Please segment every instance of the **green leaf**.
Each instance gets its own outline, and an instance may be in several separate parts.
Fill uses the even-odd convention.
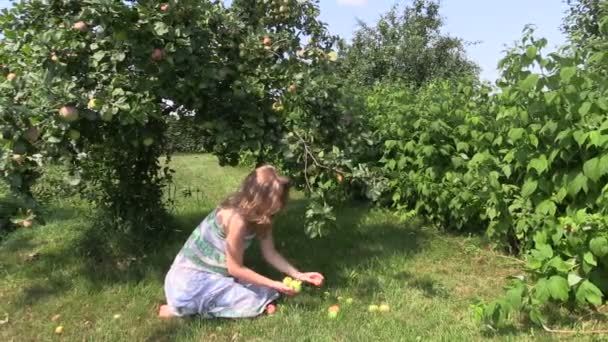
[[[583,256],[584,261],[588,264],[593,266],[597,266],[597,261],[594,255],[590,252],[586,252]]]
[[[528,179],[524,184],[522,188],[522,191],[521,196],[526,198],[533,194],[536,190],[538,186],[538,182],[536,180]]]
[[[105,51],[98,51],[94,53],[91,58],[96,61],[98,62],[102,60],[105,57],[106,53]]]
[[[601,177],[602,176],[600,166],[600,159],[596,157],[585,162],[583,166],[583,172],[585,176],[595,182],[597,182]]]
[[[606,155],[602,156],[598,165],[598,166],[601,176],[607,175],[608,173],[608,154],[604,154]]]
[[[529,46],[526,50],[526,56],[531,59],[534,59],[536,56],[538,51],[536,47],[532,45],[533,46]]]
[[[551,216],[555,215],[557,208],[555,204],[552,200],[548,199],[543,201],[537,206],[535,211],[538,213],[545,215]]]
[[[550,293],[548,281],[546,278],[540,278],[534,286],[533,290],[533,294],[534,298],[542,303],[544,303],[548,301],[551,296],[551,291]]]
[[[529,313],[529,316],[532,322],[540,326],[541,326],[545,323],[546,319],[545,318],[539,309],[535,307],[532,307]]]
[[[589,303],[593,305],[598,306],[602,304],[603,295],[600,289],[595,285],[588,280],[584,280],[576,291],[576,300],[581,304]]]
[[[539,80],[539,75],[537,74],[529,74],[524,80],[520,82],[520,88],[525,91],[530,91],[536,88],[537,84]]]
[[[580,130],[573,132],[573,137],[579,146],[583,146],[588,136],[588,133]]]
[[[558,256],[557,256],[553,258],[547,263],[547,266],[554,268],[556,270],[561,273],[568,273],[573,267],[574,266],[566,262]]]
[[[551,297],[557,300],[563,301],[567,301],[569,296],[569,290],[568,281],[564,277],[555,275],[555,276],[550,277],[547,284]]]
[[[546,244],[538,244],[534,250],[533,249],[531,253],[533,257],[542,261],[552,258],[554,254],[552,249],[550,245]]]
[[[589,244],[590,249],[593,254],[598,257],[603,257],[607,255],[608,255],[608,239],[605,237],[598,237],[592,239]]]
[[[561,80],[565,83],[569,83],[573,76],[576,75],[576,68],[574,67],[564,67],[560,72],[560,76]]]
[[[591,108],[592,104],[589,102],[584,102],[579,109],[579,114],[584,116],[584,115],[588,114]]]
[[[559,92],[553,91],[549,91],[544,94],[546,102],[549,104],[553,104],[553,103],[557,97],[558,93]]]
[[[157,35],[162,36],[168,33],[169,32],[169,28],[168,27],[165,23],[161,22],[156,22],[154,25],[154,30]]]
[[[568,283],[570,287],[572,287],[576,285],[582,281],[583,279],[578,274],[574,273],[569,273],[568,276]]]
[[[524,128],[511,128],[509,131],[508,135],[510,140],[513,142],[515,142],[523,137],[523,135],[525,132]]]
[[[587,183],[588,179],[583,173],[579,173],[568,185],[568,193],[572,196],[577,195],[583,188],[586,192],[587,187]]]
[[[528,170],[533,169],[535,169],[539,175],[540,175],[545,172],[548,168],[548,162],[546,156],[542,155],[540,156],[542,157],[532,159],[529,164],[528,166]]]

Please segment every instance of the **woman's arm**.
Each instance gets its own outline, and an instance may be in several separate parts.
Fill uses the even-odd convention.
[[[269,287],[286,294],[291,295],[296,294],[293,290],[285,285],[281,282],[271,280],[244,266],[243,259],[245,249],[244,242],[244,238],[246,234],[246,223],[237,215],[232,215],[227,223],[226,252],[226,262],[228,271],[230,275],[242,281],[262,286]]]
[[[295,279],[317,286],[321,286],[324,280],[324,276],[317,272],[309,272],[303,273],[299,271],[286,260],[275,248],[271,231],[267,231],[269,232],[260,238],[260,246],[262,250],[262,253],[266,261],[278,270],[286,274]]]
[[[300,279],[301,273],[293,266],[275,249],[274,242],[271,231],[267,233],[260,237],[260,246],[264,259],[271,265],[279,271],[295,279]]]

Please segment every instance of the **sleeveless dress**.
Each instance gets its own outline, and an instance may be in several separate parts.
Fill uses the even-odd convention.
[[[179,317],[198,314],[206,318],[222,317],[227,318],[237,318],[254,317],[263,313],[267,305],[279,298],[279,293],[270,288],[242,282],[230,276],[227,269],[225,253],[226,241],[225,231],[217,221],[217,208],[206,217],[192,233],[178,254],[165,278],[164,290],[168,306],[172,309],[174,315]],[[255,234],[246,237],[245,241],[246,249],[250,246]]]

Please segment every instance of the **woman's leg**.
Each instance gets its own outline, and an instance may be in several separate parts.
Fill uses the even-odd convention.
[[[255,317],[263,313],[268,305],[277,300],[280,296],[278,292],[269,288],[235,281],[233,278],[225,277],[222,281],[221,289],[214,293],[206,308],[207,315],[212,317],[235,318],[242,318]]]
[[[185,268],[175,267],[168,272],[165,282],[165,293],[167,300],[167,305],[162,307],[159,311],[159,317],[178,317],[198,314],[208,318],[216,317],[233,318],[255,317],[263,313],[267,305],[279,298],[279,293],[272,289],[251,284],[240,283],[231,277],[203,272]]]

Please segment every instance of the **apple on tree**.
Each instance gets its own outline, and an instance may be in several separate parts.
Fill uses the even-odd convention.
[[[12,159],[16,164],[21,165],[25,159],[25,157],[21,154],[13,154]]]
[[[17,75],[14,73],[8,73],[6,77],[9,82],[15,79]]]
[[[33,144],[34,143],[38,140],[40,136],[40,132],[38,128],[33,126],[31,127],[29,127],[24,134],[24,138],[29,142]]]
[[[73,29],[74,29],[80,32],[86,32],[88,28],[86,23],[83,21],[79,21],[73,24]]]
[[[79,119],[78,111],[75,107],[71,106],[65,106],[60,108],[59,113],[60,117],[64,120],[68,122],[73,122]]]
[[[160,48],[155,48],[151,54],[151,59],[155,61],[159,61],[163,59],[165,55],[165,53],[164,49]]]

